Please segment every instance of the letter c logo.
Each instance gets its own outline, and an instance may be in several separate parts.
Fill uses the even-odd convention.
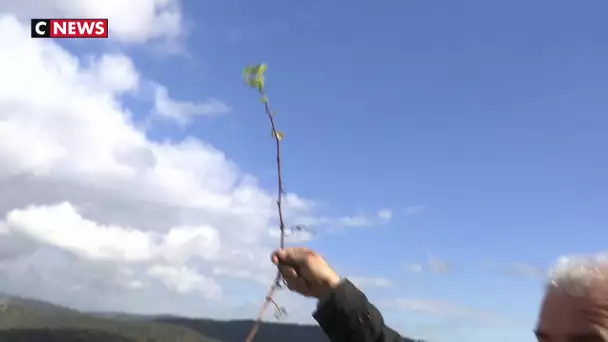
[[[42,36],[43,35],[45,35],[45,30],[41,29],[42,26],[47,26],[47,23],[45,21],[41,21],[35,24],[35,29],[36,33]]]

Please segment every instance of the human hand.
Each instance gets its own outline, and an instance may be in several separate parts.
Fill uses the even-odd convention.
[[[275,250],[271,257],[272,262],[277,265],[290,290],[301,294],[307,297],[313,297],[319,299],[323,298],[328,295],[332,290],[340,284],[341,280],[338,275],[320,255],[310,249],[302,247]]]

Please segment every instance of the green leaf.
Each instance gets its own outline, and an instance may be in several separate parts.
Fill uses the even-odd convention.
[[[261,91],[263,90],[265,83],[265,79],[264,75],[268,68],[266,64],[263,64],[247,66],[244,71],[243,74],[246,84],[252,87],[256,88]]]
[[[243,76],[246,84],[250,86],[254,86],[253,82],[254,80],[253,76],[252,78],[253,71],[253,67],[249,66],[245,68],[243,72]]]
[[[281,141],[283,140],[285,135],[284,134],[283,132],[278,131],[277,130],[276,135],[277,140]]]

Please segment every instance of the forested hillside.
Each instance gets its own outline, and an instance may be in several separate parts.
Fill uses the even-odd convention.
[[[115,313],[85,313],[46,302],[32,299],[5,296],[0,305],[0,341],[23,342],[99,342],[103,341],[118,342],[243,342],[254,322],[250,320],[221,321],[203,318],[197,319],[168,316],[150,316]],[[261,326],[255,342],[274,342],[278,341],[301,342],[329,342],[319,326],[276,323],[267,323]]]
[[[123,320],[98,317],[41,301],[28,299],[11,297],[4,300],[5,304],[0,313],[0,337],[7,337],[3,341],[134,341],[159,342],[164,341],[199,342],[211,342],[216,341],[187,328],[159,322]]]

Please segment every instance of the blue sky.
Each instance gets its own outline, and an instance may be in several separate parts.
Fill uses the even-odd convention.
[[[513,339],[529,340],[540,295],[540,280],[512,277],[480,265],[487,260],[505,266],[522,261],[545,269],[560,254],[601,251],[603,230],[608,222],[607,160],[604,155],[608,144],[608,82],[607,3],[603,1],[471,1],[448,2],[426,1],[324,1],[292,2],[227,0],[223,1],[187,1],[183,6],[193,27],[187,45],[193,61],[141,58],[146,72],[170,86],[178,97],[192,99],[203,93],[223,99],[235,109],[232,115],[196,123],[188,132],[212,143],[269,187],[273,186],[271,143],[266,120],[256,94],[241,84],[241,69],[250,62],[268,62],[267,85],[272,106],[278,111],[280,127],[285,131],[285,177],[289,190],[324,202],[333,213],[366,212],[392,207],[395,218],[386,226],[368,229],[354,229],[345,234],[325,236],[310,244],[346,270],[362,270],[395,279],[401,286],[391,292],[404,296],[425,296],[505,314],[519,320]],[[452,264],[454,270],[446,275],[410,274],[402,268],[405,262],[422,263],[432,254]],[[398,315],[421,321],[410,314],[390,312],[389,322],[406,321]],[[406,215],[407,206],[424,206],[424,210],[414,215]],[[187,134],[177,130],[155,132],[160,135]],[[378,300],[390,295],[385,292],[369,294]],[[403,326],[415,331],[417,325],[405,322]]]
[[[515,262],[545,270],[560,254],[597,252],[605,248],[602,234],[608,222],[608,159],[604,158],[608,143],[608,42],[607,1],[433,1],[423,0],[278,2],[269,0],[247,1],[242,0],[202,1],[187,0],[182,5],[190,30],[184,46],[189,57],[160,55],[136,48],[128,51],[143,75],[168,87],[174,99],[193,101],[212,95],[233,107],[230,114],[200,120],[186,128],[168,124],[153,126],[149,133],[155,140],[179,140],[192,134],[224,152],[245,171],[257,176],[263,188],[274,188],[273,143],[259,97],[242,83],[242,69],[249,63],[268,62],[267,89],[281,129],[285,131],[284,172],[287,190],[321,203],[327,215],[373,214],[388,207],[394,213],[390,222],[376,227],[355,228],[333,235],[318,227],[318,238],[308,244],[326,256],[342,273],[389,278],[395,285],[388,288],[370,288],[368,294],[382,309],[388,321],[407,335],[439,341],[469,340],[533,341],[532,331],[542,289],[540,278],[514,274]],[[389,307],[396,298],[430,299],[421,304],[431,314]],[[449,265],[449,271],[438,275],[428,271],[430,257]],[[133,100],[134,114],[141,119],[148,107]],[[98,47],[66,43],[73,51],[88,52]],[[407,269],[410,264],[423,265],[421,274]]]

